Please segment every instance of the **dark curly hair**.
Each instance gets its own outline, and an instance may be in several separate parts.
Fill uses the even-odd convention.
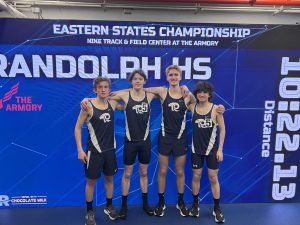
[[[131,83],[134,77],[136,73],[137,74],[138,74],[143,77],[146,82],[147,78],[145,72],[141,69],[137,69],[133,71],[132,72],[130,75],[129,80]]]
[[[193,95],[194,95],[198,103],[197,94],[197,93],[204,92],[204,93],[208,93],[209,95],[208,101],[210,101],[212,98],[214,93],[214,89],[211,83],[207,82],[199,81],[196,85],[193,91]]]

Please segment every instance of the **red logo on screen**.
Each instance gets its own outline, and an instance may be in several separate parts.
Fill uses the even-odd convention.
[[[29,112],[38,111],[38,112],[42,110],[42,104],[34,104],[32,97],[33,96],[14,96],[15,95],[18,93],[19,89],[19,81],[17,84],[11,87],[10,91],[9,91],[5,93],[3,98],[0,99],[0,109],[2,109],[2,108],[6,111],[10,111],[10,112],[14,111],[15,112]],[[12,101],[8,101],[14,97]],[[3,104],[6,102],[7,102],[5,105]]]
[[[3,103],[11,99],[13,95],[17,94],[18,93],[19,85],[19,81],[17,84],[11,87],[11,90],[5,93],[3,98],[1,99],[0,100],[0,109],[4,108],[3,107]]]

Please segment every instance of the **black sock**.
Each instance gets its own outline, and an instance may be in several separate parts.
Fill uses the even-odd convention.
[[[121,207],[123,208],[127,208],[127,196],[122,195],[122,203]]]
[[[88,202],[86,200],[87,212],[89,211],[93,211],[93,204],[92,206],[93,202],[94,201]]]
[[[106,198],[106,207],[107,207],[111,205],[112,205],[112,198]]]
[[[183,197],[183,193],[178,193],[178,204],[183,204],[184,202]]]
[[[159,193],[159,205],[163,205],[165,203],[164,198],[164,193]]]
[[[218,199],[213,198],[214,202],[214,209],[220,208],[220,198]]]
[[[193,204],[197,204],[198,206],[198,200],[199,194],[195,194],[197,195],[193,195]]]
[[[142,193],[143,206],[144,205],[148,205],[148,193],[146,192],[147,193]]]

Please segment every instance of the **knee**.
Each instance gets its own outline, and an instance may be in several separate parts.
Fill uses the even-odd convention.
[[[87,179],[87,185],[91,187],[94,187],[96,183],[97,180],[95,179]]]
[[[147,171],[140,170],[140,177],[142,178],[146,178],[147,176]]]
[[[183,177],[184,177],[184,170],[183,169],[180,169],[176,170],[176,176],[180,178]]]
[[[167,168],[160,168],[159,170],[159,174],[160,176],[164,176],[164,178],[167,174]]]
[[[211,184],[215,184],[218,183],[218,176],[216,175],[209,175],[209,179]]]
[[[201,176],[201,174],[195,173],[193,173],[193,181],[198,182],[200,182]]]
[[[131,174],[132,173],[128,172],[125,171],[123,175],[123,178],[127,180],[129,180],[131,176]]]

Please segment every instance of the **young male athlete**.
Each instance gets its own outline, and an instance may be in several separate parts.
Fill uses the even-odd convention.
[[[126,131],[124,149],[123,155],[124,169],[122,180],[122,205],[119,214],[119,219],[126,219],[127,213],[127,201],[130,184],[130,180],[137,155],[138,157],[139,165],[140,181],[141,193],[142,191],[143,207],[144,211],[150,216],[154,215],[153,209],[150,208],[148,202],[148,174],[147,176],[148,167],[151,157],[151,141],[149,129],[150,117],[150,103],[155,96],[150,93],[146,93],[143,88],[146,81],[146,76],[143,70],[134,70],[131,74],[129,80],[132,84],[132,88],[115,92],[109,99],[119,102],[123,102],[125,106],[125,117]],[[85,99],[83,106],[87,103]]]
[[[195,98],[190,94],[183,98],[182,93],[182,89],[179,85],[181,78],[182,80],[181,69],[176,65],[171,65],[166,70],[167,81],[169,82],[169,88],[162,87],[146,88],[146,91],[158,95],[161,101],[163,114],[161,126],[161,130],[159,136],[158,150],[159,154],[159,163],[158,180],[159,202],[154,212],[156,216],[164,216],[165,204],[164,196],[167,172],[168,170],[169,156],[173,154],[175,162],[176,181],[178,193],[178,198],[176,207],[179,211],[181,216],[188,216],[189,212],[185,205],[183,196],[184,192],[185,178],[184,170],[186,158],[187,148],[186,116],[186,114],[188,105],[195,102]],[[224,106],[219,106],[220,113],[224,111]]]
[[[85,225],[96,225],[93,209],[93,197],[95,185],[102,172],[104,173],[104,179],[106,194],[106,206],[103,212],[108,215],[111,220],[116,220],[117,215],[112,204],[113,188],[114,188],[113,181],[113,176],[118,170],[115,153],[114,118],[114,111],[117,106],[117,102],[108,100],[107,98],[110,92],[110,82],[109,78],[99,77],[93,81],[93,89],[97,96],[89,101],[87,107],[87,111],[81,109],[80,113],[77,120],[75,128],[75,136],[79,160],[84,163],[85,169],[85,173],[87,178],[85,192],[86,197],[87,213],[85,217]],[[84,121],[87,125],[89,134],[86,151],[83,150],[82,143],[82,128]]]
[[[192,190],[194,201],[189,214],[194,217],[199,217],[199,206],[198,199],[200,188],[200,181],[202,173],[204,161],[206,162],[214,203],[213,215],[215,218],[215,222],[220,223],[226,222],[220,207],[220,187],[218,177],[219,164],[223,159],[223,147],[225,136],[225,125],[223,115],[217,112],[217,107],[211,101],[213,94],[213,88],[211,84],[207,82],[198,82],[193,92],[198,102],[190,104],[188,108],[193,113],[192,122],[193,133],[192,150],[192,165],[193,171],[192,186]],[[217,135],[217,127],[219,127],[219,141]]]

